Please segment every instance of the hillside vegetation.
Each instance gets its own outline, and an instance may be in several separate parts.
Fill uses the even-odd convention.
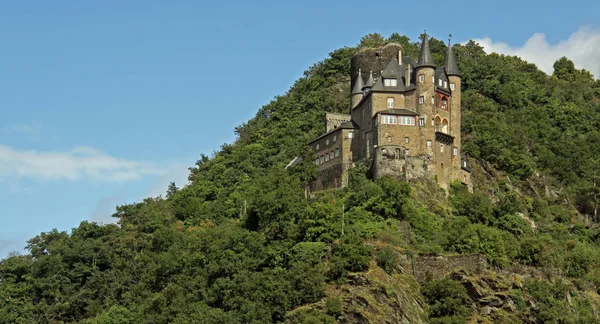
[[[463,144],[470,157],[475,187],[473,195],[458,183],[452,186],[449,196],[430,181],[407,183],[389,178],[370,180],[367,164],[351,170],[349,188],[324,192],[315,198],[305,199],[305,185],[315,172],[311,162],[287,170],[283,168],[295,155],[310,158],[306,143],[322,132],[322,117],[325,112],[347,112],[349,105],[350,58],[360,47],[377,46],[390,41],[400,42],[409,55],[418,56],[418,43],[396,33],[385,39],[376,33],[365,36],[358,46],[338,49],[306,71],[287,92],[259,109],[255,117],[235,129],[238,139],[211,156],[203,155],[191,169],[189,186],[179,189],[172,183],[164,197],[150,198],[135,204],[119,206],[114,216],[119,223],[106,225],[83,222],[69,233],[52,230],[28,240],[28,255],[14,255],[0,262],[0,323],[336,323],[467,323],[600,323],[600,232],[596,210],[600,176],[600,82],[585,70],[577,70],[566,57],[556,61],[551,77],[517,57],[485,53],[477,43],[454,46],[463,76]],[[421,256],[449,256],[482,254],[490,267],[479,274],[456,270],[441,277],[418,280],[404,264]],[[445,43],[432,39],[431,46],[437,64],[442,62]]]

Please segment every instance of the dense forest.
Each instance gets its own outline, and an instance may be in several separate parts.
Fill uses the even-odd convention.
[[[164,197],[150,198],[135,204],[116,207],[116,225],[84,222],[70,232],[48,231],[28,240],[27,255],[12,255],[0,262],[0,323],[336,323],[466,323],[600,323],[600,233],[597,196],[600,184],[600,82],[565,57],[555,62],[552,76],[517,57],[486,53],[475,41],[454,47],[463,76],[463,145],[471,161],[475,190],[472,194],[459,184],[453,184],[448,194],[428,180],[409,183],[390,178],[370,179],[366,162],[352,170],[348,188],[327,191],[307,199],[303,188],[314,174],[314,164],[308,163],[289,169],[283,168],[296,155],[312,161],[306,143],[321,133],[324,112],[346,112],[350,104],[350,58],[359,48],[379,46],[391,41],[402,43],[405,52],[417,58],[420,43],[395,33],[386,39],[378,34],[365,35],[357,46],[341,48],[308,69],[287,92],[259,109],[255,117],[235,129],[237,140],[210,156],[203,154],[190,170],[190,184],[180,189],[172,182]],[[489,267],[479,274],[457,271],[440,277],[417,280],[401,261],[426,256],[478,255],[484,256]],[[447,45],[433,38],[430,43],[435,60],[440,64]]]

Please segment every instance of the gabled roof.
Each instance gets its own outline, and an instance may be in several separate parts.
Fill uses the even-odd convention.
[[[361,70],[359,69],[358,75],[356,80],[354,84],[354,87],[351,94],[361,94],[364,86]]]
[[[405,109],[389,109],[385,110],[379,111],[375,114],[384,114],[401,115],[418,116],[418,113],[415,112],[411,110]]]
[[[461,76],[461,73],[454,55],[452,46],[448,43],[447,51],[444,58],[444,64],[443,64],[447,75],[450,76]]]
[[[316,141],[325,137],[342,129],[358,129],[360,128],[357,123],[353,121],[349,121],[343,123],[339,126],[320,136],[308,143],[310,144],[314,143]]]
[[[384,78],[397,78],[402,76],[403,68],[402,70],[399,64],[398,65],[398,61],[397,57],[393,57],[388,63],[386,67],[380,75]]]
[[[381,74],[381,77],[376,80],[372,88],[372,91],[406,91],[405,86],[402,78],[404,74],[405,67],[398,65],[398,60],[395,56],[388,63],[386,67]],[[383,80],[390,78],[397,79],[397,86],[385,86]]]
[[[422,41],[420,53],[416,68],[417,67],[435,67],[434,61],[430,50],[428,38],[427,34],[425,33]]]

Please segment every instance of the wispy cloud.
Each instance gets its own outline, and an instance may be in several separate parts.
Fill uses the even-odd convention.
[[[73,181],[85,179],[112,182],[121,182],[140,179],[149,175],[163,175],[166,170],[151,163],[124,159],[112,156],[90,147],[77,147],[69,151],[62,152],[27,150],[19,150],[0,144],[0,177],[28,178],[34,180],[69,180]]]
[[[149,188],[147,195],[151,197],[157,197],[160,195],[165,196],[166,191],[170,182],[174,182],[180,189],[188,184],[189,169],[187,165],[179,163],[170,167],[167,172],[166,172],[156,180],[154,184]]]
[[[27,136],[30,140],[34,141],[38,141],[40,139],[41,131],[41,124],[38,122],[34,122],[30,124],[23,124],[13,125],[10,129],[11,131]]]
[[[600,29],[588,27],[582,27],[568,37],[566,40],[562,40],[555,44],[549,44],[544,33],[535,33],[521,46],[514,47],[500,41],[495,41],[488,37],[476,40],[484,49],[488,53],[493,52],[510,55],[515,55],[520,57],[527,61],[534,63],[542,70],[548,74],[553,74],[553,63],[561,57],[565,56],[572,60],[579,69],[584,68],[592,73],[596,78],[600,77]]]

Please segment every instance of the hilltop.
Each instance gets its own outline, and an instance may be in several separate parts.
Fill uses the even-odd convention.
[[[350,102],[350,60],[355,51],[392,42],[401,43],[406,54],[418,56],[418,43],[396,33],[387,38],[373,33],[362,38],[358,46],[341,48],[307,70],[288,91],[259,109],[255,117],[235,129],[236,142],[224,145],[213,156],[202,155],[191,169],[190,184],[182,189],[171,183],[164,196],[116,208],[117,224],[101,225],[84,221],[70,233],[51,230],[28,241],[29,254],[12,256],[0,262],[0,323],[336,323],[466,323],[600,323],[600,231],[597,207],[600,162],[600,82],[565,58],[556,61],[553,76],[516,57],[485,53],[474,41],[454,48],[462,75],[463,147],[469,154],[474,192],[470,193],[458,183],[451,186],[448,196],[434,181],[403,182],[386,176],[373,181],[367,164],[351,169],[348,188],[325,191],[307,200],[304,188],[315,172],[313,163],[304,163],[290,169],[284,168],[296,155],[313,162],[306,144],[321,133],[324,112],[347,112]],[[441,40],[430,40],[434,62],[441,64],[446,46]]]

